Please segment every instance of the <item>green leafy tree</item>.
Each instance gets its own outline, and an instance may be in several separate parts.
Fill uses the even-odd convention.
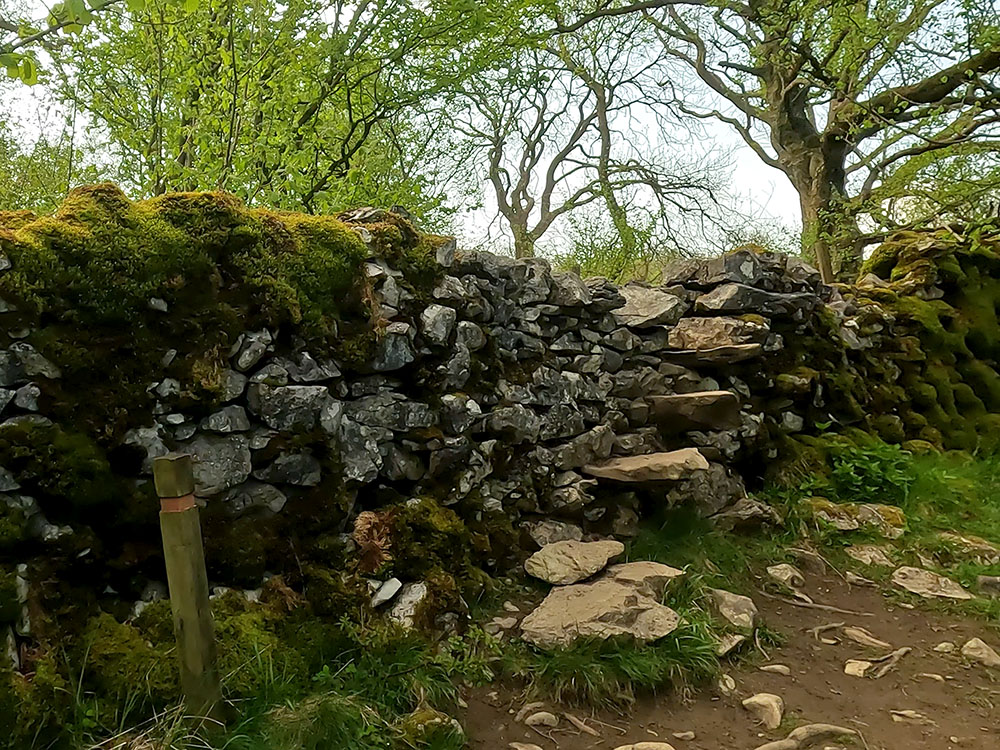
[[[124,182],[143,194],[192,189],[226,189],[254,203],[282,208],[329,212],[360,203],[401,204],[419,215],[440,210],[445,196],[429,182],[442,145],[411,125],[411,117],[455,75],[463,73],[452,54],[482,23],[475,7],[461,1],[424,4],[413,0],[383,0],[331,6],[319,0],[263,0],[208,2],[186,7],[164,0],[152,0],[139,11],[102,13],[75,37],[51,52],[60,75],[59,96],[77,106],[111,142]],[[423,162],[432,165],[427,174],[415,168]],[[440,127],[423,119],[424,127]]]
[[[26,141],[18,136],[18,130],[7,121],[0,121],[0,210],[26,209],[41,213],[51,211],[59,205],[69,189],[77,184],[100,181],[102,173],[95,164],[91,153],[77,140],[72,121],[53,132],[33,136],[33,140]]]
[[[924,185],[933,171],[920,170],[960,156],[974,163],[984,151],[997,150],[1000,105],[1000,6],[977,0],[653,0],[624,4],[599,0],[596,5],[574,13],[557,14],[556,31],[570,34],[599,18],[640,15],[656,29],[664,49],[680,66],[674,80],[676,106],[692,117],[713,119],[729,125],[765,163],[783,171],[799,193],[806,243],[812,247],[825,280],[833,280],[835,259],[850,267],[858,258],[864,241],[858,226],[859,217],[885,227],[899,218],[885,208]],[[697,93],[685,85],[692,76],[704,84]],[[837,248],[847,248],[846,257],[835,258]]]
[[[33,12],[38,6],[28,3],[8,2],[0,3],[0,65],[5,68],[8,76],[30,85],[37,83],[39,79],[38,51],[50,51],[58,47],[68,35],[76,34],[102,14],[114,10],[141,11],[145,6],[145,0],[64,0],[50,6],[43,4],[46,9],[44,16],[40,18]],[[189,9],[197,6],[198,0],[172,0]]]

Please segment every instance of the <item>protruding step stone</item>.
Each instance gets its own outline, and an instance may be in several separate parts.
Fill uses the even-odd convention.
[[[763,354],[763,345],[753,343],[728,346],[723,346],[706,349],[687,349],[661,352],[660,356],[666,361],[683,366],[700,365],[721,365],[732,364],[756,358]]]
[[[680,450],[617,458],[599,464],[583,466],[583,473],[602,479],[630,483],[644,482],[675,481],[691,477],[695,472],[709,470],[709,462],[696,448],[685,448]]]
[[[592,583],[584,583],[554,588],[537,608],[522,621],[522,637],[530,643],[543,648],[567,647],[580,638],[606,639],[617,636],[629,636],[640,642],[652,642],[664,637],[676,629],[680,619],[676,612],[655,600],[636,591],[633,587],[611,580],[600,579]]]
[[[668,336],[668,344],[671,348],[683,350],[705,350],[749,344],[763,343],[771,329],[766,319],[761,318],[760,322],[724,316],[718,317],[687,317],[680,320],[670,332]]]
[[[648,399],[654,419],[663,430],[673,432],[684,432],[692,430],[724,430],[735,429],[740,426],[740,406],[738,397],[730,391],[718,390],[658,396],[653,396]]]
[[[528,558],[524,565],[526,572],[535,577],[556,585],[566,585],[576,583],[592,576],[605,568],[610,560],[624,552],[624,544],[613,540],[589,542],[567,540],[548,544]]]

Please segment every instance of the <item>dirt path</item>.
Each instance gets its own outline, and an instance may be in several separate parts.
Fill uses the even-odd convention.
[[[791,669],[790,677],[761,671],[754,665],[729,670],[737,685],[736,695],[726,697],[711,689],[703,689],[687,704],[675,696],[649,697],[638,702],[628,716],[607,712],[575,712],[601,733],[599,738],[561,727],[544,736],[515,722],[513,714],[521,705],[521,696],[503,691],[480,690],[466,697],[470,706],[463,720],[475,750],[509,750],[511,742],[533,743],[547,750],[608,750],[639,741],[669,742],[678,750],[751,750],[803,723],[832,723],[860,731],[863,737],[853,744],[821,743],[819,747],[861,747],[873,750],[997,750],[1000,746],[1000,682],[994,682],[984,666],[968,666],[957,650],[972,637],[980,637],[997,648],[1000,636],[982,622],[956,619],[890,604],[876,589],[850,587],[839,579],[823,577],[805,588],[815,601],[874,616],[851,616],[801,608],[753,594],[766,624],[784,636],[784,644],[770,653],[766,664],[784,664]],[[886,654],[890,649],[867,649],[831,631],[841,642],[831,645],[818,640],[807,629],[833,622],[861,626],[894,648],[912,647],[896,668],[878,680],[848,676],[844,672],[845,661]],[[770,733],[755,723],[739,702],[757,692],[769,692],[784,698],[786,721],[779,730]],[[956,652],[948,654],[934,651],[935,646],[946,641],[956,644]],[[915,711],[925,719],[894,717],[890,711]],[[673,733],[694,732],[695,740],[675,739]]]

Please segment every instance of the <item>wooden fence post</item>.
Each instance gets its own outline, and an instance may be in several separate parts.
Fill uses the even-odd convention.
[[[221,688],[217,665],[215,641],[198,508],[195,503],[192,458],[189,454],[172,453],[154,460],[154,479],[161,506],[159,515],[168,585],[180,666],[180,680],[187,712],[194,717],[212,719],[221,722],[223,718]]]

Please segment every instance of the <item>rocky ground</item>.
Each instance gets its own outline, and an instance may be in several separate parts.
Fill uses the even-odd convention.
[[[529,704],[520,692],[494,687],[476,689],[464,697],[469,707],[462,718],[474,750],[721,750],[796,750],[800,748],[947,749],[991,750],[1000,746],[1000,683],[996,683],[997,654],[974,639],[997,645],[1000,641],[990,624],[898,601],[891,593],[902,585],[899,581],[881,586],[848,584],[854,574],[833,569],[805,571],[804,581],[790,581],[797,593],[783,596],[768,592],[776,577],[788,576],[787,566],[760,575],[760,588],[750,593],[759,610],[756,619],[779,637],[780,645],[772,648],[762,639],[748,638],[742,647],[743,657],[733,661],[716,684],[695,689],[687,698],[674,694],[645,697],[624,711],[597,711],[550,703]]]

